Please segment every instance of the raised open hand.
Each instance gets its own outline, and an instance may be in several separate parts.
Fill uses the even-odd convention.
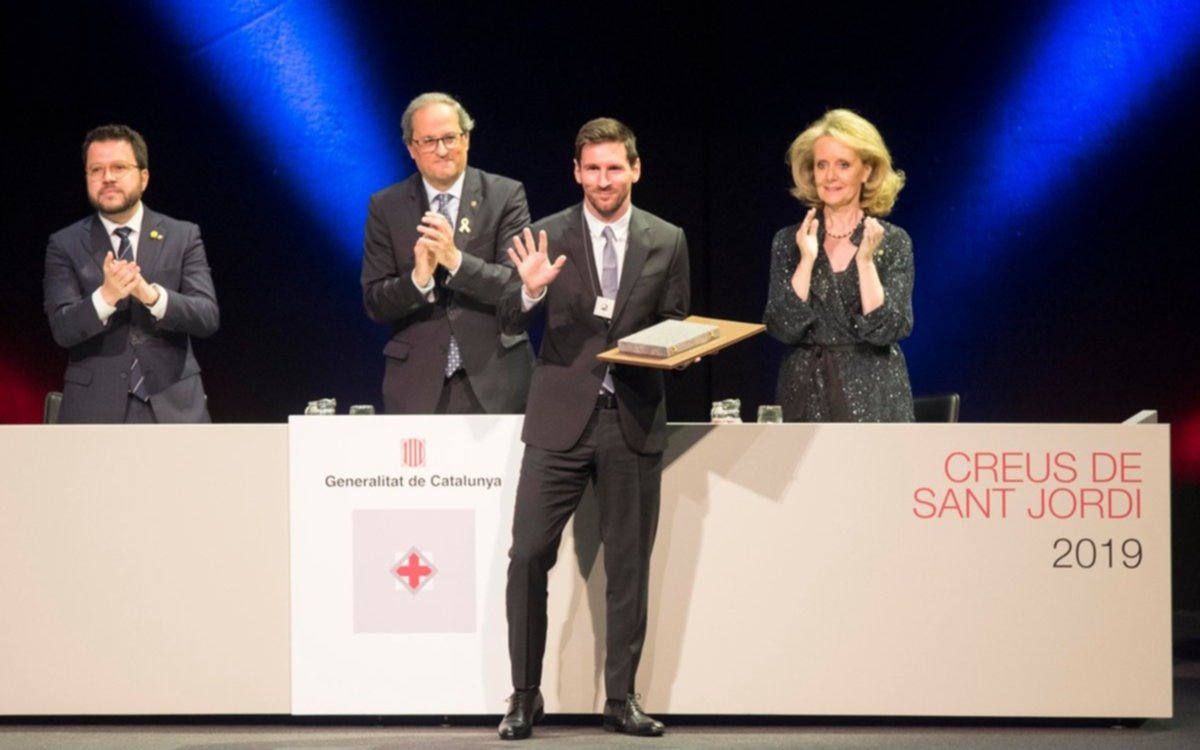
[[[539,231],[536,246],[531,229],[525,228],[522,235],[513,237],[513,247],[508,249],[508,255],[513,262],[524,284],[526,294],[533,299],[539,297],[545,288],[554,281],[565,264],[567,259],[566,255],[561,255],[553,262],[549,262],[546,231]]]

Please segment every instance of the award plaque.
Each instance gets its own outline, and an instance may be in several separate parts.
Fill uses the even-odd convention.
[[[765,325],[758,323],[749,323],[696,316],[688,316],[681,323],[716,327],[716,335],[683,351],[667,356],[649,356],[622,352],[619,346],[610,349],[597,355],[598,359],[609,363],[649,367],[660,369],[672,369],[698,358],[712,354],[745,339],[765,331]],[[655,325],[632,336],[638,336],[658,326]]]

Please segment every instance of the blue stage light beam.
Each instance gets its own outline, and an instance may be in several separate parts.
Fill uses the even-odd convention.
[[[243,122],[263,161],[263,167],[283,175],[297,200],[324,226],[339,251],[355,263],[361,258],[361,240],[368,195],[405,175],[398,136],[387,137],[387,129],[400,127],[384,105],[370,68],[361,60],[351,39],[352,28],[338,13],[339,2],[314,0],[212,2],[208,0],[163,0],[152,5],[180,41],[183,52],[203,71],[235,120]]]
[[[1200,3],[1195,0],[1067,0],[1052,8],[1045,22],[1031,35],[1029,44],[1008,63],[1015,73],[961,153],[982,155],[979,162],[961,164],[962,183],[946,189],[947,198],[937,216],[917,217],[911,224],[918,241],[918,298],[925,287],[929,300],[941,300],[917,320],[917,334],[905,347],[915,372],[932,380],[957,377],[965,366],[959,359],[991,324],[980,322],[997,311],[988,303],[963,307],[962,299],[983,300],[1000,295],[1023,258],[1023,248],[1039,246],[1026,238],[1025,226],[1045,222],[1057,208],[1056,191],[1072,190],[1106,174],[1101,164],[1106,152],[1139,135],[1128,128],[1148,106],[1171,107],[1171,97],[1194,95],[1188,88],[1200,49]]]
[[[1200,45],[1200,3],[1195,0],[1070,0],[1057,8],[1024,54],[1011,62],[1018,74],[1009,90],[1001,96],[984,129],[983,146],[988,161],[971,170],[971,185],[961,192],[959,216],[967,226],[948,227],[942,252],[937,273],[972,283],[990,269],[994,271],[1001,252],[1009,258],[1014,241],[1019,241],[1021,220],[1039,212],[1054,211],[1053,193],[1083,175],[1094,175],[1087,160],[1102,158],[1105,149],[1134,136],[1123,129],[1141,108],[1176,94],[1191,96],[1194,92],[1178,90],[1176,84],[1186,79]],[[963,237],[975,240],[964,245]]]

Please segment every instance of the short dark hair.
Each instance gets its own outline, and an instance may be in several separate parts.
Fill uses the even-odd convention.
[[[605,143],[617,142],[625,146],[629,164],[633,166],[638,160],[636,138],[632,130],[627,126],[614,118],[600,117],[592,120],[584,124],[580,129],[575,140],[575,160],[579,161],[584,146]]]
[[[131,146],[139,169],[148,169],[148,148],[142,135],[132,128],[122,124],[110,124],[97,127],[88,132],[82,145],[82,156],[85,168],[87,164],[88,150],[92,143],[100,141],[127,141]]]

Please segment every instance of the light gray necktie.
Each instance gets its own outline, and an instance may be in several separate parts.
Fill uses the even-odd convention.
[[[145,386],[144,375],[137,355],[135,351],[130,370],[129,380],[130,384],[129,392],[142,401],[148,401],[148,393]],[[133,230],[129,227],[119,227],[113,231],[120,239],[116,259],[134,263],[134,258],[130,236]],[[132,331],[132,311],[131,313],[131,333]]]
[[[604,246],[602,252],[602,264],[600,278],[601,290],[604,297],[615,301],[618,290],[618,266],[615,245],[615,232],[611,226],[605,226],[601,233],[604,239]],[[611,365],[605,371],[602,386],[602,392],[613,393],[614,389],[612,380]]]
[[[449,343],[449,348],[444,371],[445,377],[449,378],[462,367],[462,361],[461,352],[456,339],[452,332]],[[435,210],[447,219],[453,230],[453,220],[449,208],[454,196],[448,193],[439,193],[435,198]]]
[[[617,256],[615,246],[615,234],[612,226],[607,226],[602,230],[602,235],[605,241],[602,256],[602,266],[600,278],[601,289],[604,296],[609,299],[615,300],[618,290],[618,271]]]

